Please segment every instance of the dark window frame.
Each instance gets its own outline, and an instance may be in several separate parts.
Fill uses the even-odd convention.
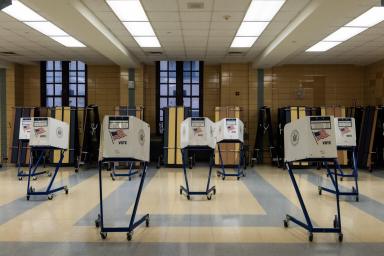
[[[70,85],[69,78],[70,71],[69,69],[70,61],[59,61],[61,62],[62,90],[61,99],[62,103],[61,106],[69,106],[69,83]],[[41,90],[41,98],[40,100],[41,106],[47,107],[47,98],[52,97],[51,95],[47,95],[47,84],[53,84],[51,83],[47,83],[47,71],[50,72],[50,70],[47,70],[47,65],[48,61],[41,61],[40,64]],[[88,94],[88,67],[84,62],[84,67],[85,77],[84,79],[85,83],[80,83],[85,85],[85,95],[79,97],[84,97],[84,107],[87,106]],[[55,106],[55,97],[60,97],[53,95],[53,106]],[[76,87],[78,91],[78,84]],[[53,72],[59,72],[54,70]],[[75,106],[78,106],[77,102]],[[52,78],[55,79],[55,77]],[[78,72],[80,71],[75,71]]]
[[[167,96],[162,96],[160,92],[161,88],[161,84],[166,84],[161,82],[161,78],[160,74],[161,71],[165,72],[167,70],[161,70],[160,61],[157,61],[156,64],[156,130],[157,134],[161,134],[160,129],[160,122],[163,122],[160,117],[160,98],[174,98],[174,96],[169,97],[169,86],[167,89]],[[176,61],[176,106],[183,106],[184,104],[183,100],[184,96],[184,70],[183,66],[184,61]],[[199,96],[194,98],[199,98],[199,116],[203,115],[203,94],[204,84],[203,86],[204,78],[204,62],[199,60]],[[174,72],[173,70],[166,72]],[[169,101],[167,100],[167,106]],[[167,65],[169,66],[169,62]],[[191,90],[192,92],[192,87]]]

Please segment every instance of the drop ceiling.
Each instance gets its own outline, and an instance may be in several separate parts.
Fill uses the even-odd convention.
[[[133,67],[140,63],[152,63],[157,60],[165,59],[182,60],[202,59],[208,63],[230,63],[234,62],[253,63],[255,67],[265,67],[284,64],[351,64],[366,65],[384,58],[384,30],[384,22],[325,52],[319,53],[309,53],[305,50],[374,5],[379,5],[380,0],[287,0],[281,9],[251,48],[229,48],[251,0],[140,0],[143,6],[162,47],[158,48],[141,48],[109,7],[104,0],[29,0],[20,0],[25,4],[85,44],[87,48],[67,48],[0,11],[0,52],[11,51],[18,54],[14,56],[0,56],[0,60],[23,63],[29,63],[49,59],[80,59],[90,64],[105,65],[115,64]],[[188,9],[188,2],[204,2],[203,9]],[[231,51],[241,52],[232,56]],[[150,53],[162,51],[161,55]]]

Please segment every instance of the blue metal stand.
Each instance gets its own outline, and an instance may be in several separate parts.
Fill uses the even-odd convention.
[[[100,210],[100,214],[98,214],[98,218],[95,220],[95,224],[98,229],[100,226],[100,235],[102,239],[106,239],[108,232],[127,232],[127,240],[131,240],[133,236],[134,229],[144,222],[148,228],[149,224],[149,214],[145,215],[137,221],[135,221],[136,214],[141,195],[144,182],[147,170],[148,163],[146,162],[144,163],[140,183],[136,197],[132,214],[130,220],[129,227],[105,227],[104,224],[103,201],[102,190],[102,163],[108,162],[121,161],[121,159],[105,159],[99,162],[99,178]]]
[[[30,184],[30,180],[32,176],[31,174],[36,171],[39,165],[41,160],[45,154],[46,151],[54,149],[55,148],[44,148],[38,147],[36,148],[32,147],[31,150],[31,156],[34,150],[35,151],[40,153],[40,154],[37,162],[33,165],[31,163],[29,170],[28,180],[27,191],[27,200],[29,200],[31,195],[43,195],[48,196],[48,199],[51,200],[53,199],[53,194],[58,191],[63,190],[64,190],[66,194],[68,194],[68,190],[67,186],[63,186],[53,189],[52,188],[55,179],[60,167],[61,167],[63,158],[64,158],[64,154],[65,150],[64,149],[60,149],[60,159],[58,163],[56,165],[55,170],[47,187],[45,191],[35,191],[35,190]]]
[[[203,195],[207,196],[207,200],[211,200],[212,196],[216,194],[216,190],[215,186],[210,187],[210,183],[213,165],[214,163],[214,149],[209,148],[205,147],[189,147],[187,148],[181,149],[182,153],[183,170],[185,181],[185,183],[186,187],[182,186],[180,186],[180,194],[181,196],[184,192],[185,193],[188,200],[190,200],[190,196],[193,195]],[[188,154],[190,150],[193,151],[210,151],[211,155],[210,154],[209,170],[208,179],[205,191],[190,191],[187,172],[187,162]]]
[[[17,172],[17,176],[20,181],[21,179],[22,181],[23,177],[28,177],[29,175],[29,173],[23,171],[20,157],[21,157],[22,143],[20,143],[24,140],[20,140],[18,151],[17,164],[17,168],[18,168]],[[34,168],[31,174],[31,175],[33,178],[33,180],[36,180],[38,176],[47,173],[49,177],[50,175],[50,173],[46,171],[44,171],[36,172],[36,168]],[[30,169],[33,162],[32,154],[30,154],[29,169]],[[38,161],[42,160],[39,157]]]
[[[318,187],[319,195],[321,195],[323,190],[324,191],[334,194],[338,193],[337,194],[340,196],[355,196],[355,201],[359,201],[358,177],[358,170],[355,152],[355,147],[351,148],[341,148],[345,150],[350,150],[352,154],[352,173],[348,174],[345,174],[337,161],[335,162],[336,166],[335,167],[338,174],[341,178],[340,177],[341,181],[343,177],[352,177],[354,178],[355,186],[352,187],[352,191],[349,192],[345,191],[339,191],[339,190],[336,185],[336,178],[333,173],[332,174],[328,168],[327,171],[327,176],[331,179],[333,186],[334,184],[335,189],[332,189],[321,186]]]
[[[313,241],[313,233],[337,233],[339,234],[338,238],[341,243],[343,239],[343,235],[341,229],[341,219],[340,210],[339,193],[336,193],[336,199],[337,215],[335,215],[333,223],[333,228],[325,228],[313,227],[312,222],[307,210],[303,199],[295,178],[293,172],[292,168],[288,162],[286,162],[286,167],[288,171],[298,199],[305,218],[305,223],[292,216],[287,214],[284,223],[284,227],[288,228],[288,223],[291,221],[295,223],[305,229],[309,232],[309,241]],[[338,192],[337,172],[336,168],[334,169],[335,183],[335,187]],[[328,159],[328,161],[332,161],[336,167],[337,159]],[[326,168],[330,172],[327,162],[325,162]],[[324,159],[320,160],[324,162]],[[312,160],[315,161],[317,160]]]
[[[113,181],[114,179],[115,181],[115,177],[129,177],[129,180],[131,180],[131,177],[139,173],[138,170],[134,170],[133,168],[135,163],[134,161],[130,161],[129,164],[129,169],[128,173],[118,173],[117,174],[115,164],[113,167],[111,171],[110,175]]]
[[[242,142],[234,141],[236,142],[230,141],[224,141],[217,143],[219,156],[220,162],[221,170],[217,171],[217,176],[220,177],[220,175],[224,181],[226,177],[236,177],[238,181],[241,178],[239,177],[244,177],[246,176],[245,171],[242,167],[243,161],[245,161],[245,158],[243,144]],[[227,173],[225,170],[224,162],[222,158],[221,149],[220,144],[224,144],[222,143],[238,143],[240,144],[239,157],[240,155],[239,163],[236,169],[237,169],[237,172],[235,173]]]

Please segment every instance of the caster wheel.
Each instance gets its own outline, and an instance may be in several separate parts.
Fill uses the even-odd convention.
[[[33,187],[29,187],[31,188],[29,189],[31,193],[35,192],[35,189]]]
[[[100,235],[103,240],[105,240],[107,237],[107,233],[103,232],[100,232]]]
[[[148,217],[145,222],[147,228],[148,226],[149,228],[149,221],[150,223],[149,217]]]
[[[222,180],[225,180],[225,176],[222,176]]]
[[[180,195],[182,195],[182,189],[179,190]]]
[[[51,171],[50,173],[49,171],[47,175],[49,176],[47,177],[49,177],[53,176],[52,175]]]
[[[310,233],[308,239],[311,243],[313,240],[313,233]]]
[[[132,240],[133,235],[133,231],[129,232],[127,234],[127,240],[130,241]]]
[[[37,176],[33,176],[33,180],[37,180]]]
[[[131,181],[131,177],[130,176],[129,181]]]
[[[48,196],[48,200],[52,200],[53,198],[53,194],[52,194]]]
[[[187,194],[187,199],[190,200],[190,196],[188,195]]]
[[[341,176],[340,181],[343,181],[343,178]]]
[[[357,203],[358,201],[359,203],[359,197],[357,195],[355,199]]]
[[[207,197],[208,200],[211,200],[213,198],[211,197],[213,196],[209,195]]]
[[[217,173],[217,177],[220,177],[220,175],[221,174]]]
[[[339,242],[342,242],[343,240],[343,235],[341,232],[338,237]]]
[[[216,195],[216,189],[213,189],[213,194]]]
[[[26,198],[29,202],[30,197],[28,194],[26,197]]]
[[[318,188],[318,194],[321,195],[322,195],[322,190],[319,186]]]
[[[333,222],[333,227],[336,228],[338,227],[338,224],[336,218]]]
[[[288,228],[288,221],[287,220],[283,220],[284,226],[286,228]]]
[[[76,173],[80,172],[79,171],[76,167],[75,172]]]
[[[100,227],[100,223],[99,220],[95,220],[95,224],[96,228],[99,228]]]
[[[64,187],[65,193],[66,194],[68,194],[69,193],[69,189],[66,187]]]
[[[18,180],[21,181],[22,179],[22,177],[18,177]]]
[[[240,180],[240,177],[238,175],[237,180]]]

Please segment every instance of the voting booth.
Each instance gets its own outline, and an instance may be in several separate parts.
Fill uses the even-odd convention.
[[[215,130],[214,132],[215,127],[214,123],[210,119],[206,117],[191,117],[184,120],[181,124],[181,135],[180,142],[181,140],[182,163],[185,182],[185,186],[180,186],[180,196],[184,192],[188,200],[190,200],[190,196],[195,195],[205,195],[209,201],[211,200],[212,194],[216,194],[216,190],[215,186],[210,187],[210,180],[213,166],[214,162],[214,150],[216,145]],[[187,172],[187,165],[189,153],[194,151],[195,152],[205,152],[210,155],[209,162],[209,166],[208,179],[205,191],[192,191],[190,190]]]
[[[336,117],[334,121],[336,126],[335,132],[336,138],[336,145],[339,147],[355,147],[356,145],[356,134],[355,119],[351,117],[346,117],[340,118],[342,117]]]
[[[214,124],[209,118],[205,117],[191,117],[184,120],[181,125],[181,148],[191,147],[195,146],[200,147],[206,146],[214,149],[216,144],[215,136],[214,131]]]
[[[47,117],[34,117],[33,119],[32,130],[30,134],[30,147],[43,147],[61,149],[68,149],[69,139],[69,125],[62,121],[53,118]]]
[[[30,135],[32,128],[32,126],[33,118],[29,117],[24,117],[20,119],[19,137],[19,140],[28,140],[30,139]]]
[[[34,117],[32,123],[32,128],[30,134],[30,140],[29,144],[31,148],[31,159],[34,152],[38,155],[37,161],[30,165],[29,171],[27,191],[27,200],[29,200],[31,195],[47,195],[49,200],[53,199],[54,193],[63,189],[67,195],[68,191],[67,185],[52,189],[53,184],[57,174],[62,164],[65,152],[68,148],[69,142],[69,127],[68,123],[49,117]],[[52,151],[59,148],[60,154],[60,159],[55,165],[55,169],[51,179],[45,191],[36,191],[30,184],[30,179],[32,175],[40,165],[41,161],[47,153]]]
[[[234,176],[239,180],[241,176],[245,177],[245,173],[243,168],[241,168],[244,160],[245,162],[245,157],[243,144],[244,140],[244,125],[242,121],[238,118],[225,118],[215,123],[215,134],[219,156],[221,170],[217,170],[217,175],[224,180],[228,176]],[[240,143],[239,152],[239,159],[238,164],[236,168],[238,172],[232,173],[226,172],[222,154],[221,145],[225,143]]]
[[[105,116],[103,122],[100,149],[102,159],[107,158],[129,158],[145,162],[149,162],[150,134],[150,128],[148,124],[141,120],[133,116]]]
[[[242,121],[238,118],[225,118],[215,123],[215,127],[216,139],[217,143],[228,140],[232,142],[244,142],[244,125]]]
[[[352,171],[348,173],[344,170],[338,162],[336,167],[341,181],[344,177],[349,177],[354,179],[354,184],[350,191],[342,191],[339,189],[337,189],[321,186],[318,187],[320,196],[323,190],[324,191],[341,196],[354,196],[356,201],[359,201],[358,177],[358,173],[356,153],[356,136],[355,119],[351,117],[337,117],[334,119],[335,125],[335,132],[337,149],[347,151],[350,159],[350,163],[349,164]],[[335,182],[335,178],[332,173],[328,173],[334,187],[336,188]]]
[[[339,197],[339,193],[336,193],[336,213],[333,222],[333,227],[314,227],[310,216],[307,210],[293,172],[294,165],[291,163],[297,161],[306,161],[310,163],[323,163],[325,166],[329,175],[334,182],[335,190],[338,191],[337,170],[337,151],[335,129],[335,121],[333,116],[306,116],[285,125],[284,130],[284,141],[285,161],[288,172],[305,218],[304,222],[288,214],[284,220],[284,227],[288,227],[288,222],[293,222],[309,232],[309,241],[313,241],[313,233],[337,233],[340,243],[343,239],[343,235],[341,229],[341,221]],[[329,162],[333,163],[334,172],[330,172]]]
[[[332,116],[306,116],[290,123],[286,124],[284,128],[284,140],[285,162],[291,162],[299,160],[312,159],[332,159],[337,158],[334,119]]]
[[[136,215],[145,178],[150,157],[150,129],[149,124],[133,116],[122,115],[116,116],[108,116],[104,116],[102,125],[100,139],[99,162],[99,182],[100,204],[100,212],[95,222],[96,227],[100,229],[100,235],[102,239],[106,239],[109,232],[127,232],[127,239],[131,240],[133,236],[133,232],[136,227],[145,222],[146,226],[149,227],[149,214],[146,214],[137,221],[135,221]],[[141,178],[133,209],[128,226],[124,227],[108,227],[104,226],[103,196],[102,167],[104,163],[121,162],[140,161],[142,162],[143,169],[141,173]],[[132,173],[124,176],[132,176]]]

